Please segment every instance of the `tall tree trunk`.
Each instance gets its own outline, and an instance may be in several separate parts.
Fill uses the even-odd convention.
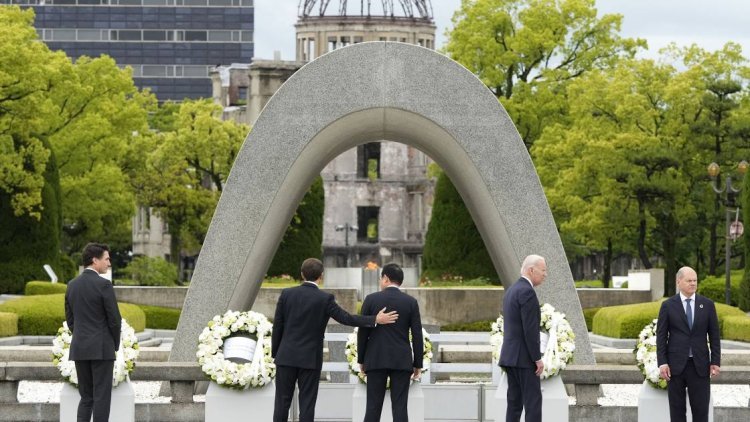
[[[660,222],[661,228],[663,254],[665,262],[664,283],[664,291],[666,297],[676,294],[675,278],[677,270],[677,247],[678,225],[673,215],[669,215]]]
[[[647,269],[653,268],[645,248],[645,244],[647,231],[645,215],[642,209],[639,212],[640,218],[639,225],[639,229],[637,242],[637,246],[639,257],[643,265]]]
[[[613,252],[612,243],[611,239],[607,239],[607,248],[604,255],[604,265],[602,278],[603,288],[609,288],[611,277],[611,268]]]
[[[715,217],[708,216],[712,219],[710,226],[710,233],[708,273],[716,276],[717,264],[718,232],[717,234],[718,226],[718,222]],[[717,199],[715,203],[715,208],[716,214],[714,215],[719,215],[720,211],[720,204]]]

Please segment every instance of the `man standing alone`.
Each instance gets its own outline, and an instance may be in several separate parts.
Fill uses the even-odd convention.
[[[380,421],[387,383],[390,377],[393,422],[408,422],[408,398],[410,379],[419,379],[423,362],[423,335],[419,307],[416,299],[400,291],[400,287],[403,281],[403,271],[397,264],[388,264],[383,267],[380,283],[381,291],[367,296],[362,304],[362,313],[366,314],[385,307],[390,310],[396,310],[400,317],[395,324],[373,330],[365,328],[358,330],[358,362],[362,372],[367,373],[367,398],[365,422],[376,422]]]
[[[121,319],[112,283],[99,275],[106,273],[111,266],[108,245],[89,242],[84,248],[82,258],[85,269],[80,275],[68,283],[65,298],[65,309],[67,324],[72,333],[69,358],[74,361],[79,382],[78,389],[81,397],[77,412],[77,422],[89,422],[93,416],[93,422],[107,422],[109,417],[115,355],[120,343]]]
[[[710,378],[720,373],[720,334],[717,315],[714,303],[708,298],[696,294],[697,286],[697,274],[691,267],[683,267],[677,272],[676,279],[678,293],[662,303],[657,322],[657,359],[660,371],[660,376],[668,381],[668,396],[671,422],[686,422],[686,388],[689,398],[694,422],[708,422],[708,417],[710,390]]]
[[[518,422],[525,408],[525,422],[542,422],[542,400],[540,378],[544,368],[540,346],[540,307],[534,288],[546,279],[547,269],[545,259],[538,255],[529,255],[524,259],[521,270],[521,278],[505,291],[503,302],[504,336],[499,365],[506,371],[508,381],[506,422]]]
[[[287,422],[295,384],[299,385],[299,422],[313,422],[322,362],[324,334],[330,317],[342,324],[352,326],[368,326],[373,327],[377,324],[392,324],[399,316],[394,312],[374,312],[368,316],[352,316],[337,304],[333,295],[319,289],[318,284],[322,281],[323,265],[319,259],[309,258],[302,263],[301,274],[305,281],[299,286],[283,290],[278,300],[273,324],[272,343],[272,355],[277,366],[275,400],[273,422]]]

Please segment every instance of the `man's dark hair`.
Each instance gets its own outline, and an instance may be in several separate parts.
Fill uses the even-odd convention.
[[[389,263],[382,267],[382,271],[381,274],[387,276],[390,281],[399,285],[403,284],[404,275],[403,271],[399,265],[394,263]]]
[[[89,243],[83,248],[82,256],[83,266],[87,267],[93,264],[93,258],[101,259],[105,251],[108,252],[110,251],[109,246],[105,244],[95,243]]]
[[[324,268],[322,262],[315,258],[308,258],[302,263],[301,270],[302,275],[306,281],[315,281],[319,279],[323,273]]]

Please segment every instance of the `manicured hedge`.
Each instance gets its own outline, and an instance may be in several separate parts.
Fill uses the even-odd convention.
[[[492,320],[481,320],[468,323],[455,323],[446,325],[441,327],[441,331],[449,331],[472,332],[487,332],[491,331],[491,324],[496,321]]]
[[[14,336],[18,334],[18,317],[16,314],[7,312],[0,312],[0,337],[7,337]]]
[[[31,281],[27,283],[24,292],[26,296],[43,295],[65,293],[67,288],[67,285],[63,283],[53,283],[45,281]]]
[[[741,341],[750,342],[750,317],[746,316],[734,315],[736,316],[728,316],[723,319],[722,338]]]
[[[593,329],[593,321],[594,315],[602,308],[600,307],[597,307],[593,308],[589,308],[583,309],[583,313],[586,325],[588,331],[592,331]]]
[[[51,295],[28,296],[8,301],[0,305],[0,312],[11,312],[18,315],[18,334],[23,335],[55,335],[65,319],[64,302],[64,294],[54,294]],[[144,331],[146,319],[144,312],[138,306],[119,302],[120,313],[137,332]]]
[[[698,294],[705,296],[717,303],[725,304],[725,287],[726,281],[724,276],[716,277],[710,276],[700,281],[698,288]],[[742,279],[743,271],[732,271],[730,275],[730,286],[731,306],[737,306],[739,302],[740,292],[740,286]]]
[[[601,308],[593,317],[593,333],[609,337],[620,338],[636,338],[645,325],[657,318],[663,299],[655,302],[607,307]],[[733,340],[737,339],[733,332],[725,332],[723,324],[727,317],[742,316],[747,318],[744,312],[737,308],[716,302],[716,308],[723,339]]]
[[[137,305],[145,313],[146,319],[146,327],[156,329],[176,329],[180,317],[181,311],[180,309],[162,307],[145,305]]]

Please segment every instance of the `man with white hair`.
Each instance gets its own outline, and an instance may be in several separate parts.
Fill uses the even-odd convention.
[[[545,280],[547,272],[545,259],[538,255],[529,255],[524,259],[521,270],[521,277],[509,288],[505,291],[503,302],[504,330],[504,339],[501,351],[499,364],[506,372],[508,381],[506,421],[518,422],[524,409],[526,422],[542,422],[542,399],[540,377],[544,367],[540,350],[540,322],[541,318],[539,302],[534,289]]]

